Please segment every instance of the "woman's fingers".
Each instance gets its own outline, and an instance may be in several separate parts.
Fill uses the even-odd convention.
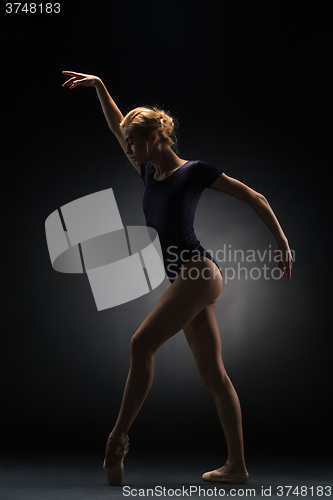
[[[74,88],[79,85],[85,85],[89,86],[91,85],[87,79],[88,78],[83,78],[79,79],[78,77],[72,77],[63,84],[61,85],[64,87],[70,87],[71,89]]]
[[[73,77],[71,78],[61,85],[64,87],[69,85],[72,84],[72,83],[75,79],[75,77]]]
[[[81,84],[85,84],[84,83],[86,79],[84,78],[79,80],[78,79],[74,79],[74,81],[73,81],[71,86],[69,87],[72,88],[73,88]]]
[[[286,264],[285,267],[281,266],[282,272],[281,279],[283,279],[286,275],[288,280],[291,280],[291,274],[292,264],[292,260],[290,260],[285,263]]]
[[[67,75],[72,77],[61,86],[66,87],[75,88],[76,86],[81,85],[90,86],[94,86],[96,82],[98,79],[96,76],[92,75],[85,74],[68,71],[62,71],[62,74]]]
[[[287,241],[282,241],[278,246],[279,258],[278,265],[282,272],[281,277],[282,280],[286,275],[288,280],[292,279],[291,278],[291,271],[293,264],[293,258]]]
[[[288,281],[289,280],[291,279],[291,272],[293,265],[293,259],[290,251],[289,249],[288,256],[288,260],[286,264],[287,269],[286,269]]]
[[[72,86],[69,88],[74,88],[75,86],[81,82],[82,83],[87,75],[80,73],[73,72],[69,71],[62,71],[62,74],[71,76],[72,77],[63,84],[62,85],[63,87]]]
[[[281,259],[278,264],[282,272],[281,277],[281,279],[285,278],[286,275],[289,281],[291,278],[292,260],[291,260],[284,262]]]
[[[62,71],[62,74],[68,75],[79,76],[83,76],[83,74],[75,72],[69,71]]]

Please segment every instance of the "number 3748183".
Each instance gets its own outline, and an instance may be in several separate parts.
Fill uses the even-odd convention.
[[[6,6],[6,14],[34,14],[39,13],[39,14],[43,13],[48,14],[56,14],[60,13],[61,9],[61,3],[23,3],[15,2],[13,3],[6,3],[5,8]]]

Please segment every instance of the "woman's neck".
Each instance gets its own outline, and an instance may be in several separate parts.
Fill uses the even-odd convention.
[[[167,177],[174,171],[184,164],[187,161],[178,157],[170,147],[168,146],[158,151],[157,151],[151,156],[150,161],[154,164],[156,172],[155,174],[155,178],[160,179]]]

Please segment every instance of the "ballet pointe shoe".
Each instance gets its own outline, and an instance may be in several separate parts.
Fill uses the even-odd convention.
[[[247,472],[243,473],[227,473],[219,472],[218,470],[214,470],[214,471],[207,472],[202,475],[202,477],[205,481],[218,482],[222,482],[232,484],[246,484],[250,475]]]
[[[123,445],[121,449],[121,457],[115,464],[110,467],[106,466],[106,459],[104,460],[103,467],[105,473],[108,481],[111,486],[117,486],[121,485],[123,475],[124,471],[124,466],[123,461],[125,457],[129,450],[130,445],[128,436],[124,438],[113,433],[109,434],[109,439],[113,439],[117,441]]]

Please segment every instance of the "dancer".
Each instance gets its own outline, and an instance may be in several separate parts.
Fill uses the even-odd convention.
[[[174,151],[174,121],[165,111],[156,108],[140,107],[132,110],[124,117],[109,94],[101,79],[92,75],[66,71],[62,73],[70,78],[62,86],[73,89],[81,85],[95,88],[108,124],[134,168],[140,174],[145,186],[143,205],[147,225],[157,230],[161,244],[166,272],[171,284],[137,330],[131,340],[131,364],[118,417],[108,440],[103,468],[111,485],[121,485],[124,469],[123,460],[129,449],[128,432],[150,389],[154,374],[154,354],[160,346],[179,331],[183,330],[203,380],[213,395],[226,440],[228,455],[225,465],[213,471],[203,474],[203,480],[242,484],[247,482],[249,475],[245,466],[241,411],[238,397],[224,367],[221,351],[221,341],[215,314],[216,301],[222,289],[222,274],[213,258],[200,244],[194,232],[193,223],[196,206],[204,189],[209,188],[226,193],[249,204],[276,238],[280,257],[281,277],[291,278],[292,258],[287,239],[276,217],[264,196],[205,162],[181,159]]]

